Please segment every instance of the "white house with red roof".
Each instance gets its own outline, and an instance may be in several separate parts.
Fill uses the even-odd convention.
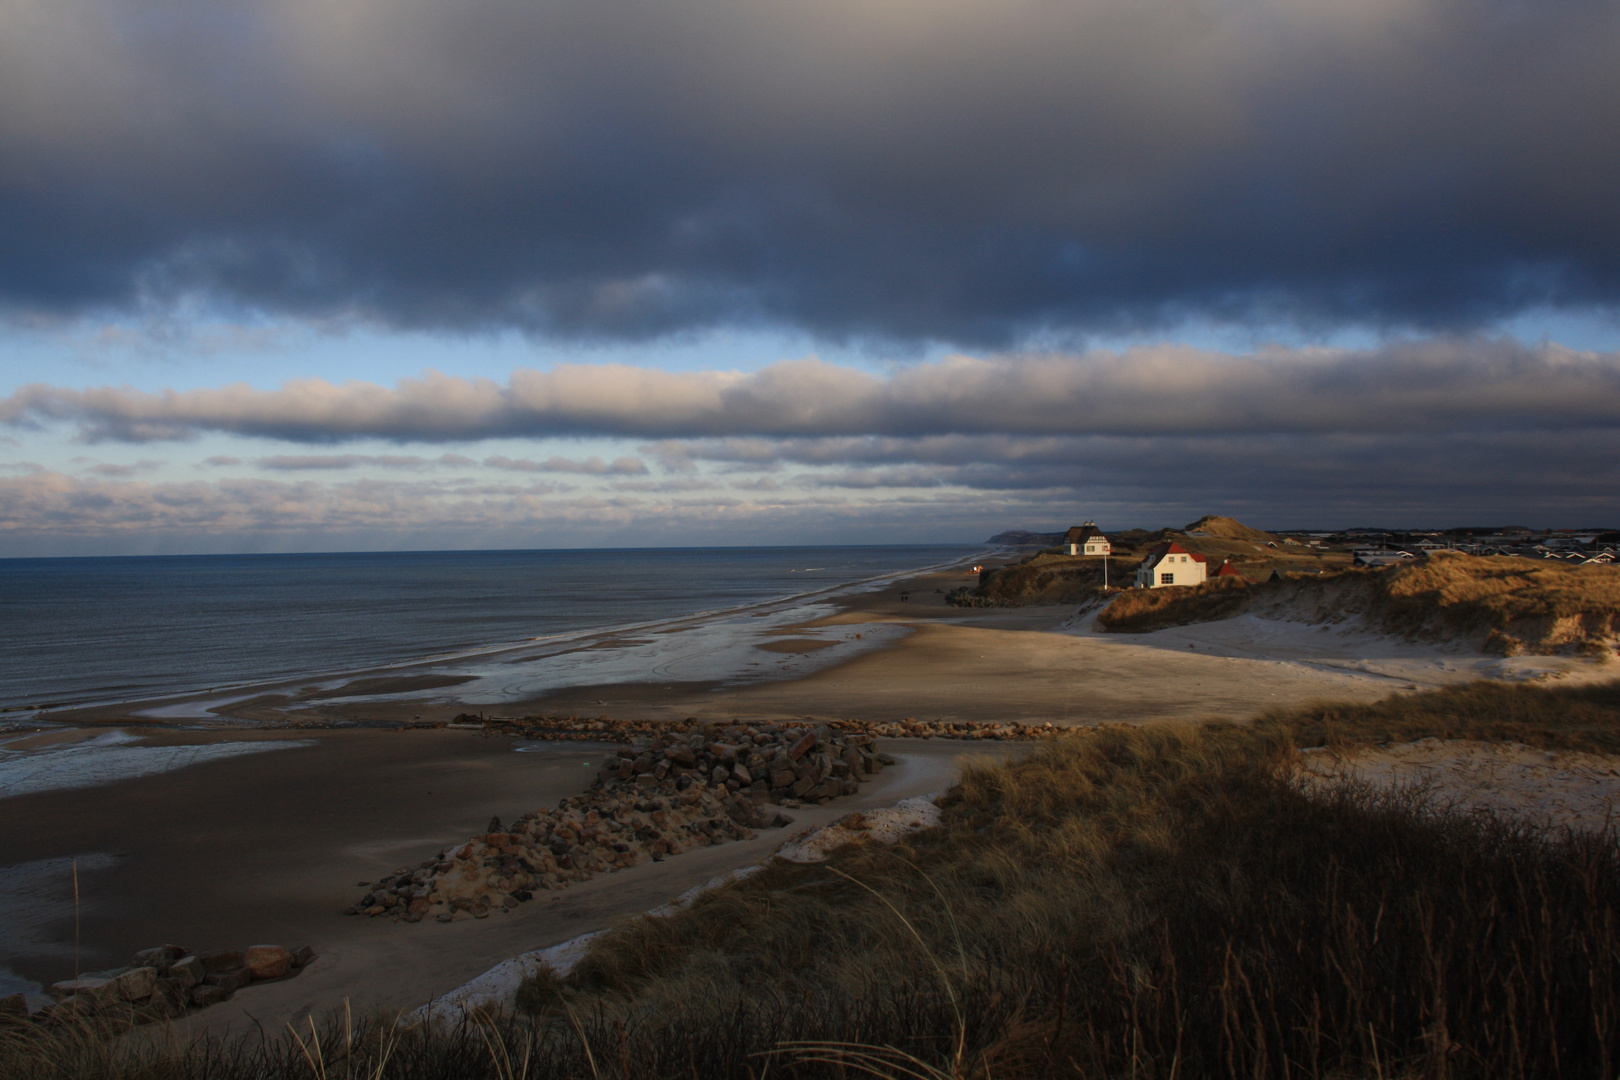
[[[1189,551],[1173,541],[1167,541],[1152,549],[1136,572],[1135,586],[1149,588],[1196,585],[1203,584],[1207,578],[1207,560],[1205,555]]]

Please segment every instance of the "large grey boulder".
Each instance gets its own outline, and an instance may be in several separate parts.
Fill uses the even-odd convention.
[[[160,976],[165,975],[172,964],[177,960],[186,955],[186,950],[174,945],[164,945],[137,952],[133,958],[132,967],[153,967]]]
[[[165,977],[173,980],[183,989],[188,989],[202,982],[206,971],[200,958],[195,955],[189,955],[180,958],[170,965]]]
[[[129,1002],[144,1001],[153,993],[158,975],[156,969],[151,967],[137,967],[123,973],[112,980],[110,988],[112,996],[118,1000]]]
[[[83,974],[74,979],[59,981],[46,987],[47,994],[60,1003],[71,997],[79,999],[80,1004],[94,1002],[110,995],[113,979],[101,974]]]

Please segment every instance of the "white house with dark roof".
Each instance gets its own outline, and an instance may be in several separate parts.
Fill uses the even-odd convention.
[[[1104,556],[1111,554],[1111,543],[1092,520],[1071,528],[1067,532],[1064,543],[1065,552],[1069,555]]]
[[[1137,587],[1148,588],[1195,585],[1203,584],[1207,578],[1207,560],[1205,555],[1189,551],[1174,542],[1164,542],[1150,551],[1137,571],[1135,583]]]

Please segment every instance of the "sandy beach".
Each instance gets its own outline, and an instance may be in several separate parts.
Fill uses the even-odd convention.
[[[1264,711],[1319,700],[1373,701],[1393,693],[1488,678],[1585,680],[1614,677],[1614,667],[1571,657],[1494,657],[1466,647],[1399,642],[1350,624],[1326,628],[1247,617],[1144,634],[1103,634],[1091,629],[1092,612],[1077,616],[1074,606],[970,609],[946,606],[942,595],[965,580],[959,572],[941,572],[900,580],[881,589],[840,597],[837,611],[780,630],[800,650],[809,642],[871,640],[878,644],[798,677],[739,683],[628,682],[570,687],[516,704],[512,713],[602,713],[623,718],[867,719],[927,719],[1072,724],[1222,717],[1241,720]],[[761,665],[772,664],[767,641]]]
[[[93,970],[163,941],[212,950],[266,943],[313,946],[321,958],[299,979],[254,989],[187,1022],[238,1031],[342,1003],[412,1008],[516,954],[560,942],[654,907],[719,873],[760,860],[791,835],[854,809],[877,807],[948,786],[963,753],[1023,753],[1028,745],[911,740],[885,744],[902,762],[847,799],[791,812],[793,826],[596,879],[479,921],[409,925],[341,916],[370,880],[484,830],[492,814],[508,820],[582,791],[606,747],[584,742],[530,742],[438,725],[459,715],[575,714],[640,720],[931,719],[1073,724],[1248,716],[1317,699],[1369,701],[1407,690],[1485,678],[1612,678],[1612,666],[1556,656],[1502,659],[1464,649],[1393,641],[1349,626],[1322,628],[1246,617],[1143,635],[1100,635],[1075,608],[963,609],[946,606],[943,594],[965,581],[958,569],[939,570],[801,605],[764,605],[633,634],[601,634],[540,657],[508,655],[462,670],[442,665],[369,672],[306,689],[274,688],[226,702],[150,702],[58,715],[39,733],[13,736],[0,755],[0,800],[9,826],[0,837],[0,888],[20,913],[0,939],[0,990],[27,988],[73,974],[72,865],[79,862],[81,891],[79,968]],[[576,667],[582,681],[486,703],[503,664],[532,677],[535,664]]]
[[[625,632],[587,634],[560,645],[518,647],[454,661],[427,662],[231,693],[51,712],[47,718],[60,724],[164,721],[188,725],[435,724],[461,716],[583,715],[645,720],[681,718],[763,721],[810,718],[991,720],[1062,724],[1253,716],[1263,710],[1323,699],[1372,701],[1392,693],[1484,678],[1581,680],[1612,677],[1609,665],[1569,656],[1497,657],[1467,647],[1398,641],[1362,629],[1354,622],[1319,627],[1248,616],[1145,634],[1099,633],[1074,606],[971,609],[947,606],[944,594],[972,579],[953,566],[809,599],[757,605]]]

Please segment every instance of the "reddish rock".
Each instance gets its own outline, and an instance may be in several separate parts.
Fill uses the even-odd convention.
[[[796,761],[816,746],[818,741],[816,733],[812,732],[799,739],[788,751],[789,757]]]
[[[244,966],[253,979],[258,980],[283,978],[290,973],[292,966],[292,953],[284,947],[272,945],[254,945],[244,952]],[[422,901],[423,911],[426,911],[426,902]]]

